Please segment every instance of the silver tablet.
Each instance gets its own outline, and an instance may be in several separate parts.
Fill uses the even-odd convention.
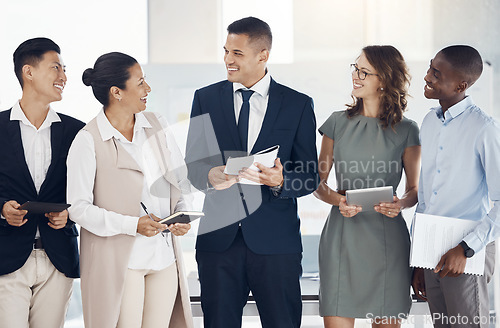
[[[346,201],[349,206],[354,205],[362,207],[362,212],[373,211],[374,209],[373,207],[378,204],[384,202],[393,202],[393,186],[384,186],[386,187],[366,188],[367,189],[347,190],[346,193]]]

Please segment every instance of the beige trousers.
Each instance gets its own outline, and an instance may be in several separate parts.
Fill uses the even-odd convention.
[[[71,295],[73,283],[73,279],[67,277],[56,269],[47,256],[44,250],[33,250],[30,256],[24,265],[19,269],[12,273],[0,276],[0,327],[31,328],[63,327],[66,313]]]
[[[125,287],[120,309],[120,314],[117,328],[168,328],[178,289],[178,285],[177,262],[164,269],[160,271],[148,270],[138,270],[128,269],[126,274],[125,283]]]

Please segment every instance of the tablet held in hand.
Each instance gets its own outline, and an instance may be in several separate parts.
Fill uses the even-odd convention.
[[[204,214],[203,212],[191,211],[180,211],[158,221],[159,223],[169,225],[176,223],[189,223],[205,215]]]
[[[18,208],[21,210],[27,210],[29,214],[30,213],[41,214],[53,212],[61,212],[70,207],[71,205],[72,204],[56,203],[50,203],[30,201],[27,201]]]
[[[374,211],[373,207],[383,202],[392,203],[393,201],[393,186],[385,186],[387,187],[365,188],[367,189],[347,190],[346,193],[346,201],[349,206],[354,205],[360,206],[363,208],[363,212],[368,211]]]

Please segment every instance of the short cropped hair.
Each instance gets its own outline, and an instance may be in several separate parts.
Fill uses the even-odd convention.
[[[112,52],[100,56],[96,61],[93,68],[89,68],[85,70],[82,76],[83,83],[87,86],[91,86],[94,95],[98,101],[102,104],[105,109],[109,104],[110,88],[115,86],[125,91],[127,81],[130,77],[130,73],[129,69],[137,63],[136,59],[123,53],[117,52]]]
[[[441,53],[445,58],[453,67],[457,71],[460,73],[469,85],[469,86],[475,83],[482,73],[483,67],[483,62],[481,57],[478,51],[474,48],[468,45],[452,45],[443,49],[438,53]]]
[[[22,88],[23,87],[22,68],[26,65],[36,66],[39,62],[43,60],[44,54],[50,51],[54,51],[60,54],[60,47],[56,43],[49,39],[44,37],[39,37],[37,38],[33,38],[25,41],[19,45],[13,54],[14,67],[14,71],[19,82]]]
[[[265,22],[257,18],[253,17],[247,17],[236,21],[230,24],[227,29],[228,34],[243,34],[248,35],[249,41],[253,43],[257,42],[262,44],[263,49],[271,50],[272,46],[272,34],[269,25]]]

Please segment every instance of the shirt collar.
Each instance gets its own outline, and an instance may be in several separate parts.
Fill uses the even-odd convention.
[[[25,125],[30,126],[36,129],[36,127],[29,121],[24,112],[20,106],[20,101],[17,101],[15,105],[12,108],[10,116],[10,120],[13,121],[17,120],[21,122]],[[59,115],[49,106],[49,110],[44,121],[38,130],[42,130],[50,127],[52,123],[61,122]]]
[[[474,103],[471,96],[466,96],[463,100],[452,106],[443,114],[442,108],[441,106],[433,108],[430,110],[434,110],[438,118],[443,121],[449,121],[457,117],[462,114],[465,110],[474,104]]]
[[[116,139],[120,140],[124,142],[129,142],[109,121],[104,112],[104,109],[102,109],[97,116],[97,123],[102,140],[106,141],[114,137]],[[134,135],[138,131],[144,128],[150,128],[152,127],[149,122],[143,114],[144,113],[135,113]]]
[[[268,71],[266,69],[266,72],[265,76],[250,88],[249,89],[240,83],[233,83],[233,92],[236,92],[241,89],[250,90],[251,90],[257,93],[263,97],[267,97],[268,96],[271,79],[271,77]]]

